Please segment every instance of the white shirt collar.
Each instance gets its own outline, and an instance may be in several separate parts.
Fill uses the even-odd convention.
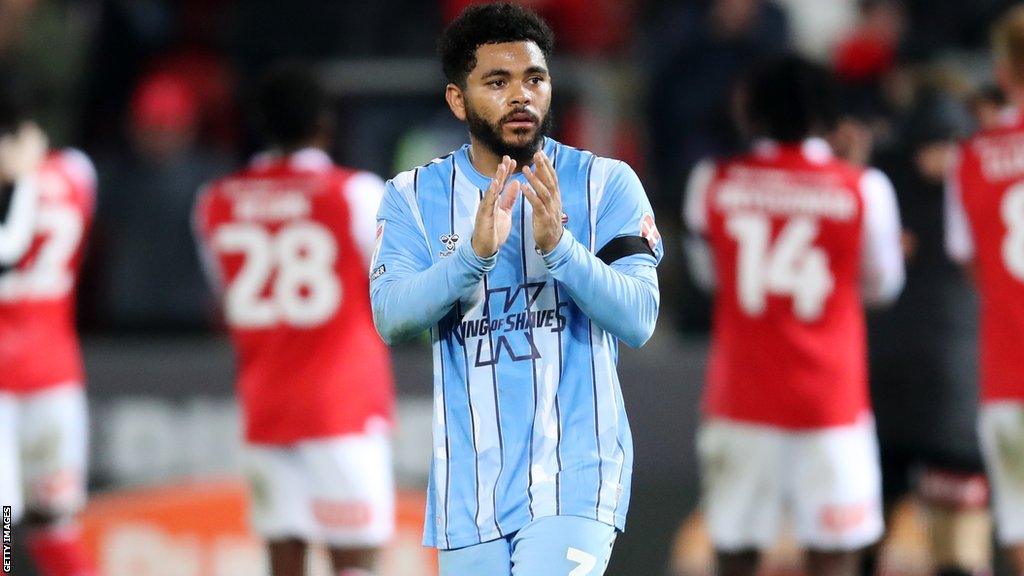
[[[800,146],[801,152],[807,159],[813,163],[819,164],[827,162],[833,158],[833,152],[831,147],[825,139],[818,137],[812,137],[803,141]],[[780,147],[778,142],[767,138],[762,138],[754,142],[753,147],[753,151],[755,155],[763,157],[772,157],[777,155]]]
[[[287,161],[295,169],[310,171],[323,171],[334,165],[328,154],[319,148],[309,147],[294,152],[288,156]],[[254,155],[250,162],[250,166],[254,168],[261,168],[281,160],[282,154],[278,151],[269,150]]]

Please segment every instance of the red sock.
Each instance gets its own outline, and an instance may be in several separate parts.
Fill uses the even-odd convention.
[[[68,525],[55,528],[37,529],[30,534],[28,540],[29,552],[41,576],[97,576],[98,573],[81,539],[81,531],[77,525]]]

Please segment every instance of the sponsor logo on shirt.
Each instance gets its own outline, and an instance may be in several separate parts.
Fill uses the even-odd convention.
[[[439,252],[439,256],[443,258],[450,256],[454,251],[460,239],[459,234],[454,233],[440,235],[439,241],[446,247],[444,251]]]
[[[382,264],[373,270],[370,277],[371,280],[375,280],[383,275],[386,271],[386,267]]]
[[[498,363],[504,354],[509,361],[516,362],[539,359],[543,357],[535,341],[535,332],[545,330],[555,334],[565,330],[567,319],[560,309],[568,303],[558,303],[556,307],[542,308],[534,307],[545,287],[547,282],[531,282],[512,287],[493,287],[487,290],[483,313],[483,317],[464,320],[452,328],[453,336],[460,345],[467,346],[467,340],[476,340],[474,358],[476,367],[492,366]]]

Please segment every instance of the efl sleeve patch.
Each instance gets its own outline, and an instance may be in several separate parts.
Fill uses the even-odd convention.
[[[653,217],[650,213],[645,213],[641,219],[640,228],[640,234],[643,239],[646,240],[652,251],[656,249],[661,240],[661,236],[658,230]]]

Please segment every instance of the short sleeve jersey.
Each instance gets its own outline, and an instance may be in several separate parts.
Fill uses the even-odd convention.
[[[833,158],[823,142],[811,140],[801,145],[763,144],[751,154],[724,161],[705,163],[696,177],[698,199],[688,198],[687,219],[692,231],[706,237],[715,265],[717,291],[714,304],[712,345],[704,410],[712,416],[791,429],[813,429],[854,423],[869,407],[866,368],[866,338],[860,284],[864,200],[860,185],[866,172]]]
[[[196,209],[196,224],[205,259],[222,294],[224,313],[237,353],[239,392],[243,408],[246,438],[250,443],[280,445],[307,439],[361,432],[374,425],[391,421],[393,385],[388,352],[374,330],[369,304],[367,272],[374,239],[374,215],[383,190],[383,182],[372,174],[335,167],[324,153],[310,149],[283,158],[263,157],[239,173],[212,183],[201,196]]]
[[[96,173],[87,155],[77,150],[67,149],[51,153],[45,158],[36,180],[40,197],[34,238],[29,249],[15,267],[0,276],[0,367],[0,392],[29,393],[63,385],[82,385],[84,378],[80,349],[75,327],[76,288],[85,240],[93,219],[96,200]]]
[[[964,263],[974,261],[981,308],[980,359],[982,401],[1024,400],[1024,364],[1020,359],[1021,344],[1024,340],[1024,122],[1016,118],[1006,126],[982,133],[961,144],[956,165],[947,183],[947,250],[954,259]]]

